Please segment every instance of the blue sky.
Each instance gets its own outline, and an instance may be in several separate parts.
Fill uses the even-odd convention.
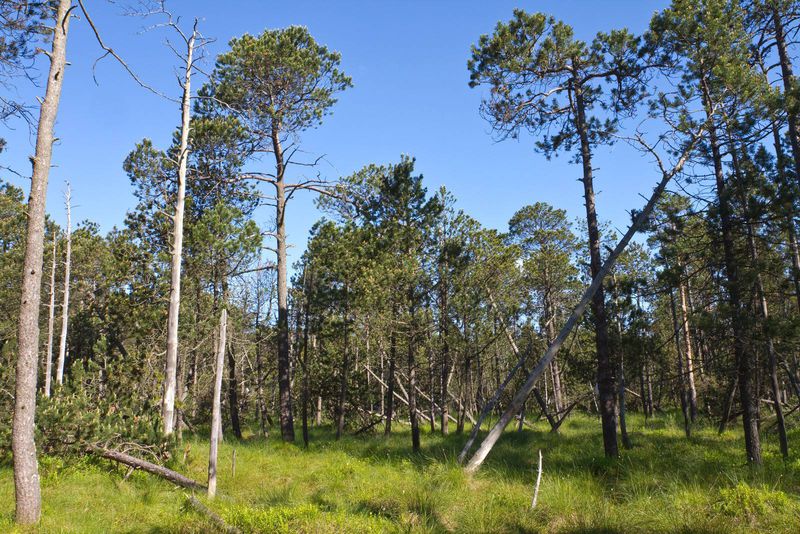
[[[549,161],[534,151],[532,138],[495,142],[479,112],[481,89],[469,89],[466,65],[471,45],[484,33],[490,33],[499,20],[509,20],[515,7],[552,14],[573,26],[578,37],[588,40],[598,31],[626,27],[637,34],[644,30],[653,12],[667,4],[663,1],[609,0],[604,1],[576,0],[512,2],[503,1],[407,0],[343,1],[170,0],[167,5],[188,24],[197,16],[204,34],[217,40],[207,48],[209,58],[204,67],[211,69],[214,55],[226,49],[229,38],[294,24],[307,26],[318,41],[342,53],[342,69],[353,78],[354,87],[341,95],[332,115],[318,129],[304,133],[301,144],[310,155],[327,155],[319,170],[328,180],[352,173],[368,163],[395,163],[401,154],[412,154],[430,192],[444,184],[458,198],[458,206],[487,226],[504,230],[511,215],[524,204],[543,201],[567,210],[572,219],[583,215],[579,166],[570,164],[565,156]],[[180,119],[178,106],[140,89],[113,61],[105,60],[95,69],[99,85],[92,80],[92,64],[101,53],[85,20],[74,20],[67,53],[71,65],[65,76],[48,197],[48,211],[59,224],[64,221],[61,193],[66,179],[73,184],[74,220],[95,220],[104,232],[123,222],[124,213],[136,203],[121,163],[137,141],[147,136],[164,148]],[[176,59],[162,43],[169,34],[159,29],[140,34],[144,20],[120,16],[118,4],[89,1],[93,17],[107,41],[146,81],[177,98]],[[651,162],[625,144],[598,149],[595,159],[599,216],[621,229],[628,225],[628,210],[639,207],[658,178]],[[314,207],[312,193],[294,198],[286,216],[292,262],[305,246],[309,228],[321,215]],[[10,145],[0,156],[0,163],[27,174],[34,141],[24,125],[17,123],[14,130],[0,133]],[[17,96],[31,103],[44,89],[20,81]],[[0,177],[28,190],[27,181],[1,170]],[[257,215],[259,222],[268,224],[274,215],[265,207]]]

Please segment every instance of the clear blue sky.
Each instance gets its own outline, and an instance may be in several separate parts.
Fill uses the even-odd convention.
[[[571,218],[583,216],[579,168],[563,157],[550,161],[533,151],[531,138],[495,143],[479,113],[481,90],[468,88],[466,64],[471,46],[482,33],[490,33],[498,20],[509,20],[514,7],[550,13],[574,26],[578,37],[588,40],[598,31],[624,27],[638,33],[645,29],[652,13],[667,2],[631,0],[493,1],[418,0],[344,1],[168,0],[168,5],[188,25],[194,17],[200,18],[202,33],[217,40],[207,48],[210,55],[205,67],[211,69],[214,55],[226,49],[229,38],[293,24],[306,25],[318,41],[342,53],[343,70],[353,77],[354,87],[345,93],[321,127],[303,135],[303,147],[312,155],[327,155],[319,170],[330,179],[349,174],[369,163],[392,163],[402,154],[414,155],[430,192],[445,184],[456,196],[459,207],[489,227],[505,229],[510,216],[523,205],[542,200],[567,210]],[[61,195],[66,179],[73,183],[74,220],[91,219],[105,231],[122,223],[125,212],[136,203],[121,163],[137,141],[147,136],[164,148],[179,121],[179,106],[142,90],[110,59],[97,66],[98,87],[92,80],[92,63],[101,54],[86,22],[74,19],[68,49],[69,68],[66,74],[56,134],[60,140],[55,149],[48,198],[48,212],[61,224],[64,220]],[[103,1],[88,1],[94,18],[107,40],[146,81],[175,96],[180,95],[175,75],[176,59],[163,45],[165,30],[139,34],[144,22],[119,15],[118,7]],[[621,144],[596,153],[598,213],[619,228],[627,226],[627,210],[640,207],[657,178],[651,163],[631,148]],[[304,247],[310,226],[320,217],[309,193],[292,200],[287,217],[292,262]],[[29,173],[28,157],[33,151],[33,139],[19,123],[14,131],[1,133],[9,142],[8,150],[0,155],[0,164]],[[44,89],[20,83],[18,95],[30,102]],[[28,190],[28,182],[2,170],[0,176]],[[274,215],[265,207],[258,214],[259,222],[268,223]]]

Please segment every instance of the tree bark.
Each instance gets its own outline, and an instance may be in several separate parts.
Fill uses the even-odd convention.
[[[277,355],[281,434],[284,441],[291,442],[295,439],[293,420],[291,392],[289,332],[286,237],[285,220],[285,211],[286,205],[284,176],[285,170],[284,155],[279,136],[279,126],[275,125],[272,131],[272,142],[276,165],[276,223],[277,265],[278,320],[277,325],[278,334]]]
[[[218,343],[216,359],[214,388],[212,402],[212,416],[209,451],[208,482],[208,496],[212,498],[215,496],[217,484],[217,458],[221,432],[221,413],[220,402],[221,398],[222,382],[224,371],[224,361],[227,343],[227,310],[223,308],[220,318],[220,322]]]
[[[68,331],[70,290],[71,266],[71,193],[69,184],[67,184],[67,188],[65,192],[65,203],[67,220],[66,223],[66,248],[63,291],[62,302],[62,316],[58,358],[57,363],[56,383],[62,386],[65,366]]]
[[[178,184],[173,223],[173,240],[172,244],[170,288],[167,331],[167,341],[162,416],[163,432],[165,436],[172,435],[174,428],[174,420],[177,377],[178,349],[178,336],[180,303],[182,255],[184,226],[184,215],[187,167],[189,152],[188,144],[191,116],[191,80],[196,32],[194,30],[187,43],[186,65],[183,82],[181,134],[179,147]]]
[[[12,426],[12,442],[17,522],[21,524],[34,524],[39,520],[41,509],[41,498],[35,440],[35,417],[37,380],[38,376],[39,316],[43,262],[47,185],[51,164],[54,129],[60,98],[66,62],[66,50],[71,0],[59,0],[57,8],[53,33],[46,93],[41,105],[35,152],[32,162],[31,186],[27,208],[27,224],[22,276],[18,334],[18,354],[16,368],[14,412]]]
[[[605,457],[615,457],[619,456],[617,440],[616,395],[614,384],[614,379],[609,347],[608,322],[605,306],[605,293],[602,283],[593,296],[591,306],[595,329],[595,341],[597,356],[597,381],[599,393],[599,404],[603,437]],[[575,124],[580,140],[585,205],[587,219],[588,241],[590,256],[590,272],[593,279],[597,277],[602,267],[602,259],[600,247],[600,236],[595,204],[595,195],[593,185],[592,159],[587,120],[585,114],[582,87],[578,84],[575,89],[576,120]]]

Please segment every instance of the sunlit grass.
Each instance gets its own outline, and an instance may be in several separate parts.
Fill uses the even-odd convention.
[[[423,433],[421,454],[412,454],[407,426],[386,440],[382,435],[347,437],[336,443],[329,428],[313,429],[310,449],[269,439],[226,440],[220,450],[219,497],[208,506],[245,532],[750,532],[797,532],[800,524],[800,460],[782,461],[771,433],[765,436],[764,468],[754,470],[745,465],[742,440],[737,428],[719,437],[712,425],[697,427],[689,441],[669,415],[646,422],[634,414],[628,424],[635,447],[614,462],[603,458],[598,419],[578,414],[565,423],[559,435],[550,434],[543,422],[520,433],[508,431],[475,477],[467,477],[454,461],[466,436]],[[123,480],[124,469],[91,460],[68,464],[52,459],[42,461],[44,515],[38,532],[206,532],[213,529],[206,519],[185,505],[185,492],[142,472]],[[9,467],[0,468],[0,533],[13,529],[13,478]],[[206,441],[192,438],[186,462],[175,468],[198,480],[205,480],[207,461]],[[538,448],[544,453],[544,471],[537,509],[530,511]],[[790,443],[799,443],[800,431],[790,433]],[[236,473],[232,475],[232,456],[236,449]]]

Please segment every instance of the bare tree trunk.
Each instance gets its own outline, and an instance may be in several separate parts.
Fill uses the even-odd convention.
[[[178,338],[181,280],[185,196],[186,188],[187,162],[189,154],[188,144],[191,116],[191,77],[193,66],[193,57],[196,33],[195,29],[187,42],[187,56],[183,83],[181,132],[179,145],[178,184],[173,223],[173,232],[169,305],[167,331],[167,341],[162,416],[163,432],[165,436],[172,434],[174,427],[174,420],[178,355]]]
[[[46,353],[45,376],[44,396],[49,398],[51,393],[52,365],[54,329],[55,313],[55,279],[57,260],[57,234],[54,229],[53,236],[52,263],[51,267],[49,305],[48,330],[48,337]]]
[[[62,386],[66,356],[66,349],[68,333],[69,308],[70,290],[71,266],[71,191],[68,183],[64,194],[67,220],[66,223],[66,249],[63,292],[62,303],[62,316],[58,358],[57,363],[57,368],[56,383]]]
[[[385,415],[385,405],[386,389],[384,385],[386,377],[385,374],[385,363],[384,352],[382,348],[379,350],[380,358],[380,375],[382,379],[380,385],[380,413]]]
[[[684,419],[684,423],[685,433],[687,438],[691,437],[691,426],[692,420],[690,412],[686,384],[686,376],[683,369],[683,348],[681,344],[681,328],[678,321],[674,296],[671,290],[670,295],[670,305],[677,356],[677,367],[678,379],[680,387],[679,391],[681,408]]]
[[[348,300],[348,289],[345,283],[345,309],[343,321],[343,357],[339,388],[339,395],[337,405],[337,425],[335,439],[339,440],[344,431],[345,421],[345,404],[347,396],[347,385],[349,369],[348,324],[349,305]]]
[[[304,314],[303,327],[303,347],[302,366],[303,370],[302,393],[302,433],[304,445],[307,449],[309,442],[308,417],[309,405],[309,362],[308,355],[309,333],[309,314],[310,307],[309,276],[308,272],[304,269],[303,276],[304,292],[305,294],[303,316]]]
[[[18,337],[18,355],[16,367],[14,412],[12,427],[12,442],[17,522],[21,524],[32,524],[38,522],[41,512],[41,500],[35,440],[35,430],[36,384],[38,375],[39,319],[45,226],[45,217],[47,186],[51,163],[54,134],[53,130],[57,114],[66,63],[66,50],[71,0],[59,0],[56,13],[46,93],[41,105],[31,180],[31,186],[27,208],[26,246],[22,274]]]
[[[277,266],[278,320],[277,324],[278,336],[278,352],[277,356],[278,370],[278,381],[280,405],[280,421],[282,440],[290,442],[295,440],[293,420],[291,392],[289,332],[286,237],[285,220],[286,201],[284,176],[285,170],[284,157],[279,136],[279,128],[275,126],[272,132],[273,149],[276,163],[276,222]]]
[[[223,374],[224,374],[224,362],[226,350],[227,311],[224,307],[221,313],[215,370],[215,376],[214,389],[212,403],[212,416],[210,440],[209,455],[208,480],[208,496],[212,498],[215,496],[217,483],[217,458],[221,432],[221,410],[220,406]]]
[[[687,301],[687,286],[681,278],[678,285],[680,304],[683,336],[685,346],[686,368],[686,383],[688,387],[688,402],[690,410],[691,421],[694,422],[697,416],[697,394],[695,382],[692,334],[689,322],[689,317]],[[683,277],[683,270],[681,267],[681,274]]]
[[[690,149],[692,149],[699,135],[697,133],[674,167],[669,171],[662,168],[662,178],[645,206],[636,217],[633,223],[611,253],[590,285],[585,291],[578,304],[543,356],[528,376],[525,383],[513,398],[511,403],[481,444],[479,448],[470,460],[466,467],[467,472],[474,472],[479,468],[512,418],[521,408],[541,374],[551,362],[570,333],[582,316],[590,301],[596,293],[618,258],[627,246],[633,236],[649,217],[670,180],[683,168]]]

